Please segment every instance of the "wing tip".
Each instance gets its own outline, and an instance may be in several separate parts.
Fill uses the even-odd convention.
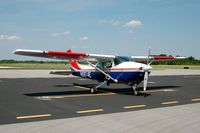
[[[37,54],[42,54],[43,53],[44,54],[48,52],[46,51],[39,50],[35,50],[21,49],[17,49],[13,51],[12,54],[23,55]]]
[[[12,50],[12,54],[16,54],[21,51],[23,50],[21,49],[17,49],[13,51]]]
[[[186,57],[182,56],[176,56],[175,59],[186,59]]]

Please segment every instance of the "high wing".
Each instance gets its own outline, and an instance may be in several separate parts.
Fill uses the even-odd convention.
[[[13,54],[28,56],[40,57],[47,58],[57,59],[64,60],[69,60],[73,59],[80,60],[88,60],[101,61],[105,61],[112,60],[117,57],[113,55],[111,55],[95,54],[91,54],[76,52],[72,52],[70,49],[65,52],[55,51],[51,51],[33,50],[22,49],[18,49],[14,51],[13,50]],[[136,62],[143,62],[148,60],[149,59],[150,61],[163,60],[180,59],[184,59],[185,57],[166,56],[132,56],[131,56],[132,59]]]
[[[181,59],[185,59],[185,57],[175,56],[170,56],[172,55],[168,56],[160,55],[155,55],[153,56],[148,56],[150,57],[146,56],[131,56],[132,59],[136,62],[144,62],[148,60],[149,59],[151,61],[155,61],[166,60]]]
[[[92,54],[83,53],[77,52],[72,52],[70,49],[65,52],[54,51],[50,51],[34,50],[20,49],[16,49],[18,50],[13,51],[13,54],[28,56],[39,57],[48,58],[64,60],[72,60],[70,59],[82,60],[83,58],[86,59],[90,60],[99,61],[110,60],[115,58],[115,56],[111,55]]]

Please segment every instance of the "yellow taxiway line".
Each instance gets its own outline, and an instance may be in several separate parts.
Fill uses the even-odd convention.
[[[69,98],[83,97],[88,97],[101,96],[113,95],[116,93],[102,93],[98,94],[84,94],[74,95],[70,95],[56,96],[45,96],[41,98],[43,98],[46,99],[44,98],[49,99],[56,99]]]
[[[109,92],[100,90],[99,91],[104,93],[92,94],[81,94],[69,95],[55,96],[44,96],[40,98],[47,99],[55,99],[70,98],[84,97],[88,97],[101,96],[115,95],[118,93]],[[150,90],[148,91],[144,91],[147,93],[154,93],[163,92],[167,92],[167,90]],[[89,88],[84,87],[76,86],[77,88],[86,89],[88,90]],[[170,89],[169,91],[171,91]],[[141,92],[143,92],[142,90]]]
[[[161,89],[159,90],[151,90],[141,91],[145,93],[146,92],[147,93],[151,93],[164,92],[173,92],[177,90],[171,89]]]
[[[49,117],[53,115],[50,114],[40,114],[42,115],[37,115],[23,116],[17,116],[16,119],[25,119],[36,118]]]
[[[104,93],[94,94],[81,94],[69,95],[55,96],[46,96],[40,98],[47,99],[55,99],[70,98],[83,97],[87,97],[102,96],[114,95],[117,93],[110,92],[99,90],[97,90]],[[80,86],[76,86],[78,85],[74,86],[75,87],[85,90],[89,90],[91,89],[86,87]]]
[[[101,90],[97,90],[104,93],[92,94],[76,94],[72,95],[68,94],[70,95],[55,96],[43,96],[39,98],[43,99],[56,99],[71,98],[84,97],[88,97],[101,96],[116,95],[117,93],[107,91]],[[153,90],[141,91],[142,92],[147,93],[151,93],[166,92],[172,92],[176,90],[170,89],[162,89],[160,90]],[[90,88],[82,86],[76,85],[74,85],[74,87],[85,90],[90,90]]]
[[[159,90],[152,90],[140,91],[143,92],[150,93],[163,92],[172,92],[176,90],[170,89],[161,89]],[[86,90],[90,90],[90,88],[76,85],[73,87],[75,87]],[[103,92],[109,93],[109,91],[98,90],[98,91]],[[113,92],[112,91],[112,93],[113,93]],[[116,93],[115,92],[115,94],[116,94]]]
[[[200,98],[193,98],[195,99],[191,99],[191,101],[196,102],[196,101],[200,101]]]
[[[88,113],[99,112],[101,112],[105,110],[103,109],[94,109],[92,110],[85,110],[75,112],[78,114]]]
[[[163,105],[176,104],[180,102],[176,101],[170,101],[168,102],[164,102],[160,103]]]
[[[128,106],[122,107],[125,109],[140,108],[147,106],[145,105],[134,105],[132,106]]]
[[[81,86],[76,85],[72,86],[78,88],[85,90],[90,90],[90,88]]]
[[[85,90],[90,90],[90,88],[81,86],[76,85],[73,87],[75,87]],[[99,92],[110,93],[111,93],[111,92],[102,90],[98,90]],[[115,92],[114,94],[116,94]],[[113,93],[114,92],[112,92],[112,93]]]

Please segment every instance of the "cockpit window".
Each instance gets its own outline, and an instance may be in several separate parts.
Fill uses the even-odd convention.
[[[114,65],[119,65],[120,64],[124,62],[134,61],[133,60],[131,57],[127,56],[116,56],[117,57],[113,59],[115,60],[105,61],[101,62],[98,62],[96,65],[96,67],[101,68],[110,68]],[[114,61],[114,63],[113,65],[113,61]]]
[[[114,60],[114,64],[117,65],[121,63],[126,62],[133,61],[131,57],[127,56],[117,56]]]
[[[112,66],[112,61],[103,61],[105,62],[100,62],[96,64],[96,67],[101,68],[111,68]]]

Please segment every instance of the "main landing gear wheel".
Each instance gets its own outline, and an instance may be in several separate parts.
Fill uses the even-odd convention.
[[[90,90],[92,94],[96,94],[97,92],[97,88],[91,88]]]
[[[102,82],[100,82],[102,83],[97,86],[90,89],[91,93],[93,94],[97,93],[97,89],[102,86],[106,83],[108,82],[106,81]]]
[[[134,90],[134,95],[137,96],[138,95],[138,91]]]
[[[137,91],[137,84],[135,84],[132,86],[134,95],[136,96],[140,93]]]

